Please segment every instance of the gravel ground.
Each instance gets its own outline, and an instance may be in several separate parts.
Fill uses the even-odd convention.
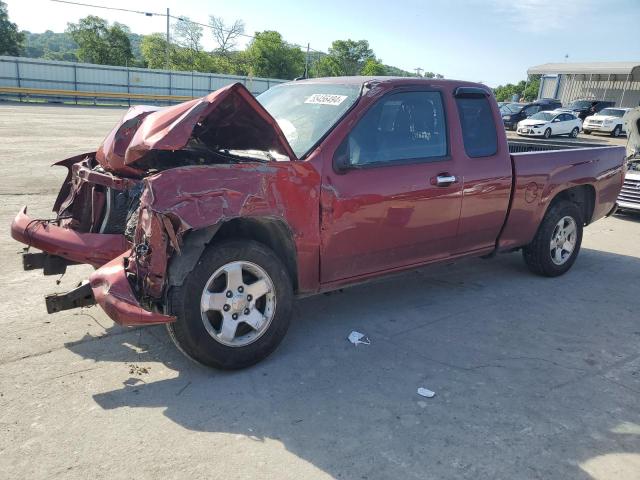
[[[5,226],[0,241],[5,274],[0,277],[1,332],[0,339],[0,477],[8,479],[74,478],[113,479],[123,478],[434,479],[640,479],[640,301],[637,288],[640,271],[640,217],[615,216],[586,228],[582,253],[572,270],[562,278],[546,279],[529,274],[518,253],[439,266],[297,302],[291,330],[276,354],[253,368],[231,374],[202,368],[184,359],[171,344],[163,328],[124,329],[114,325],[97,307],[47,316],[42,295],[69,290],[92,271],[86,266],[71,267],[61,279],[21,270],[18,244],[8,236],[9,221],[25,203],[35,217],[47,217],[65,170],[47,168],[51,162],[95,148],[121,114],[121,109],[0,104],[0,222]],[[370,336],[372,345],[353,347],[345,338],[353,328]],[[415,395],[421,385],[437,392],[432,400]]]

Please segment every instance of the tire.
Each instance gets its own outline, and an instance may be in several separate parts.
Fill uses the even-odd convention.
[[[580,128],[576,127],[571,131],[572,132],[568,135],[572,138],[577,138],[579,133],[579,129]]]
[[[550,277],[555,277],[566,273],[574,263],[580,250],[583,230],[583,222],[580,210],[576,204],[566,201],[558,201],[550,206],[542,221],[532,242],[523,249],[523,258],[530,271],[539,275]],[[558,257],[555,261],[551,252],[558,252],[550,246],[556,236],[559,222],[563,220],[565,225],[570,226],[571,222],[563,219],[571,219],[575,227],[572,251],[561,258],[561,263],[557,263]],[[571,239],[567,236],[567,243],[571,243]]]
[[[241,369],[252,365],[264,359],[274,351],[285,336],[290,322],[293,300],[292,282],[285,266],[272,250],[258,242],[246,240],[231,240],[212,244],[206,249],[195,267],[187,276],[182,286],[171,288],[168,300],[169,312],[178,319],[167,325],[169,335],[181,352],[202,365],[223,369]],[[255,299],[248,294],[262,276],[269,290]],[[240,286],[232,293],[229,286],[232,281],[226,272],[236,271],[240,271]],[[244,323],[243,319],[255,319],[256,315],[263,320],[259,328],[252,328],[249,323]],[[224,321],[230,322],[234,337],[222,334]],[[205,308],[202,304],[219,306],[221,301],[225,308]],[[205,288],[209,297],[210,303],[205,301]],[[233,298],[228,299],[230,291]],[[235,319],[231,322],[231,314]]]
[[[614,137],[619,137],[621,133],[621,129],[622,130],[620,125],[617,125],[611,133],[611,136]]]
[[[592,132],[589,130],[583,130],[583,133],[586,135],[590,135]]]
[[[544,137],[545,139],[549,139],[551,136],[551,132],[552,134],[551,128],[547,128],[544,133]]]

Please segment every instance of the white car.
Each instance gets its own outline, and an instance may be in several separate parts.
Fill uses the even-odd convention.
[[[582,121],[577,117],[571,113],[555,110],[551,111],[545,111],[537,113],[527,119],[523,120],[519,122],[516,131],[518,135],[527,136],[542,136],[549,139],[552,135],[568,135],[573,138],[577,137],[582,127]]]
[[[602,132],[607,133],[616,138],[626,131],[625,130],[623,120],[623,116],[631,109],[627,108],[605,108],[596,114],[585,118],[583,129],[585,134],[589,134],[592,132]]]

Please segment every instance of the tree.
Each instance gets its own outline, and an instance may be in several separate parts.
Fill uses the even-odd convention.
[[[173,36],[175,43],[179,46],[196,53],[202,51],[201,41],[203,34],[203,30],[201,26],[193,22],[187,17],[181,17],[173,26]]]
[[[82,19],[77,24],[68,23],[67,31],[78,46],[77,55],[80,60],[90,63],[109,65],[126,65],[132,59],[132,51],[128,35],[129,29],[118,22],[111,26],[106,20],[99,17],[90,15]]]
[[[43,58],[51,60],[78,61],[76,54],[78,46],[68,33],[55,33],[50,30],[40,33],[32,33],[27,31],[23,31],[25,38],[24,46],[22,50],[21,55],[32,58]]]
[[[527,83],[524,79],[517,84],[509,83],[503,86],[501,85],[495,88],[494,92],[497,101],[511,101],[513,94],[517,96],[518,100],[524,97],[525,101],[532,101],[537,98],[540,82],[540,75],[532,75]]]
[[[328,55],[319,60],[314,66],[313,72],[315,76],[330,76],[359,75],[368,60],[377,61],[373,51],[370,47],[368,41],[364,40],[354,41],[350,40],[338,40],[334,41],[329,49]]]
[[[5,55],[16,56],[20,55],[25,35],[21,32],[19,32],[16,24],[9,21],[7,4],[0,0],[0,55]]]
[[[387,69],[382,63],[375,59],[369,58],[365,63],[360,74],[368,76],[380,76],[387,75]]]
[[[225,54],[234,49],[235,48],[237,39],[244,34],[245,28],[244,22],[241,20],[235,20],[233,24],[229,26],[227,26],[222,18],[211,15],[210,18],[209,24],[211,28],[213,37],[218,46],[216,50],[218,53]]]
[[[304,54],[299,48],[286,44],[283,40],[281,34],[275,31],[265,31],[256,33],[254,38],[249,45],[246,51],[246,55],[250,70],[255,76],[288,79],[292,79],[301,75],[304,70]]]
[[[203,59],[201,41],[203,34],[203,30],[201,26],[193,22],[187,17],[182,17],[173,25],[173,37],[175,42],[178,47],[174,52],[177,56],[175,60],[176,67],[181,70],[200,70]]]
[[[166,61],[167,43],[165,35],[158,33],[155,33],[143,36],[140,45],[140,49],[143,60],[148,68],[157,69],[166,68]],[[170,45],[170,61],[174,49],[174,45]]]

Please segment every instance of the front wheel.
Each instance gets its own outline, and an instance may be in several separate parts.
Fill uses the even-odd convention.
[[[583,229],[583,223],[580,210],[576,204],[566,201],[559,201],[551,206],[547,212],[532,242],[522,250],[525,262],[530,270],[535,273],[544,276],[553,277],[561,275],[568,271],[574,263],[580,249]]]
[[[172,288],[169,294],[169,312],[178,319],[167,326],[169,335],[179,349],[189,357],[204,365],[226,369],[239,369],[252,365],[265,358],[274,351],[284,337],[289,325],[293,300],[292,282],[283,263],[269,248],[258,242],[234,240],[210,245],[185,280],[182,286]]]
[[[551,136],[551,132],[552,134],[551,128],[547,128],[544,133],[544,137],[545,139],[549,139]]]
[[[619,137],[621,133],[621,126],[619,125],[615,127],[611,134],[612,137]]]
[[[572,138],[577,138],[579,133],[579,129],[580,128],[576,127],[571,131],[570,136]]]

